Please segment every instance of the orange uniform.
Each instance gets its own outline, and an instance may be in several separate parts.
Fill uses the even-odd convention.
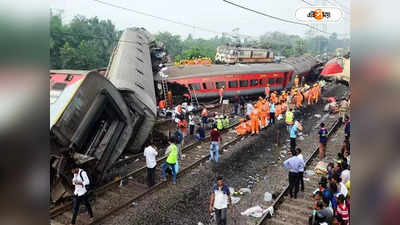
[[[258,123],[259,119],[258,117],[259,113],[259,109],[255,108],[251,111],[250,116],[251,126],[251,130],[252,134],[254,133],[258,133],[259,131],[259,125]]]
[[[266,121],[267,113],[264,106],[265,106],[265,103],[263,103],[261,107],[260,109],[259,107],[259,115],[261,128],[264,128],[266,125]]]
[[[271,93],[271,100],[275,105],[277,103],[278,99],[276,95],[276,93]]]
[[[302,107],[303,97],[299,91],[296,93],[297,98],[296,96],[296,106],[298,107]]]
[[[256,108],[261,109],[262,105],[263,105],[263,101],[262,100],[258,100],[256,104]]]
[[[160,109],[164,109],[166,105],[166,101],[165,100],[161,100],[160,102],[159,100],[159,107]]]
[[[247,128],[247,123],[244,121],[240,123],[241,124],[236,127],[236,131],[238,135],[246,135],[248,131]]]
[[[299,78],[296,76],[294,79],[294,85],[296,88],[299,87]]]
[[[249,120],[245,122],[246,126],[246,129],[249,134],[251,131],[251,120]]]
[[[173,105],[172,98],[172,92],[170,91],[168,91],[168,100],[169,106],[172,106]]]
[[[306,92],[308,93],[307,96],[307,101],[308,105],[311,105],[312,104],[313,92],[314,91],[313,88],[310,89]]]

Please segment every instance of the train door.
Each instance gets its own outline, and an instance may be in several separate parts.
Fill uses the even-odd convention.
[[[282,85],[283,88],[287,88],[286,87],[289,81],[289,77],[288,79],[289,72],[285,72],[284,75],[283,81],[284,81]]]

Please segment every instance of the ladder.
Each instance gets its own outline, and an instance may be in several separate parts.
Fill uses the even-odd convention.
[[[161,76],[161,83],[163,95],[166,102],[166,107],[169,107],[170,105],[168,98],[168,85],[167,78],[163,76]]]
[[[191,102],[194,106],[194,103],[198,104],[196,105],[198,108],[199,104],[198,99],[197,100],[197,95],[194,89],[189,85],[189,89],[191,93],[189,93],[191,98]]]

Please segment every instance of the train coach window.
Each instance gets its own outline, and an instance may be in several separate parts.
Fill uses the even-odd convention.
[[[250,82],[250,86],[257,86],[258,84],[258,80],[251,80]]]
[[[248,80],[240,80],[240,87],[248,87]]]
[[[274,84],[275,82],[275,78],[269,78],[268,81],[269,84]]]
[[[226,86],[225,81],[221,81],[214,83],[216,84],[216,88],[219,89],[223,87],[225,88]]]
[[[281,82],[282,84],[283,78],[277,78],[276,81],[276,83],[280,84]]]
[[[192,83],[194,84],[189,84],[189,88],[192,90],[200,90],[200,83]]]
[[[237,88],[238,85],[237,81],[229,81],[228,84],[229,88]]]
[[[65,79],[65,81],[71,81],[73,79],[73,75],[69,74],[68,74]]]
[[[259,81],[259,85],[264,85],[265,83],[264,84],[263,79],[260,79]]]

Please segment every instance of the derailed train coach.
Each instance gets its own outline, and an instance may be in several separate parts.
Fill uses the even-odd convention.
[[[290,89],[293,85],[295,76],[309,80],[314,80],[318,77],[319,73],[317,69],[320,64],[313,56],[305,56],[294,57],[280,63],[235,64],[231,65],[199,65],[177,66],[169,66],[155,77],[156,80],[161,81],[163,79],[162,73],[169,83],[177,83],[183,85],[189,90],[190,94],[194,94],[199,98],[213,98],[219,96],[219,89],[224,87],[224,97],[232,97],[238,95],[249,95],[264,94],[265,87],[269,86],[271,91]]]
[[[50,181],[51,201],[54,202],[72,195],[72,177],[71,168],[74,163],[87,171],[94,186],[104,182],[108,170],[110,170],[124,151],[137,152],[142,151],[142,147],[149,135],[155,122],[156,114],[155,92],[152,67],[157,69],[157,64],[163,61],[162,51],[156,47],[156,51],[151,51],[155,46],[151,35],[144,28],[131,28],[124,31],[113,53],[107,70],[101,69],[89,71],[51,71],[50,78],[51,82],[50,91],[50,133],[51,141],[50,164],[51,176]]]
[[[65,87],[63,91],[57,90],[59,94],[51,96],[50,113],[50,123],[51,151],[50,155],[51,177],[51,197],[52,201],[56,201],[61,198],[71,195],[71,186],[70,182],[72,178],[71,169],[72,164],[76,164],[88,171],[91,177],[93,183],[101,180],[105,170],[111,167],[122,153],[131,138],[133,127],[129,109],[122,96],[118,90],[103,76],[96,72],[90,72],[78,81]]]
[[[142,28],[128,28],[122,35],[114,51],[109,67],[105,76],[119,89],[125,100],[129,108],[133,122],[134,130],[133,136],[127,148],[128,151],[135,153],[142,151],[141,148],[151,131],[156,121],[156,102],[151,56],[151,50],[154,40],[150,33]]]

